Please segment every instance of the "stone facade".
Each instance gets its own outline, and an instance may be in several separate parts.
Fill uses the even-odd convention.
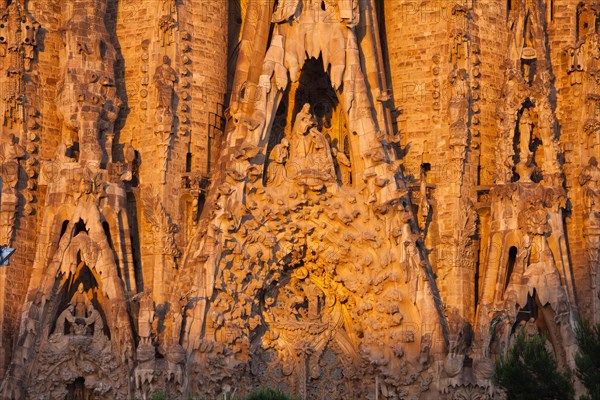
[[[0,399],[147,399],[160,390],[172,398],[220,398],[268,386],[309,399],[481,399],[502,397],[492,381],[494,359],[506,353],[516,331],[545,335],[562,369],[573,368],[575,322],[580,316],[600,323],[599,278],[600,244],[600,118],[600,3],[596,0],[393,1],[355,0],[0,0],[0,160],[2,183],[0,244],[18,249],[6,267],[0,267]]]

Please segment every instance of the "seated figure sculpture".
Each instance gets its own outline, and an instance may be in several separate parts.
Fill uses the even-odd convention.
[[[302,185],[314,190],[320,190],[325,182],[335,182],[336,178],[335,169],[329,142],[325,136],[317,130],[317,121],[310,111],[310,106],[307,102],[296,116],[291,135],[289,139],[289,159],[287,171],[291,179],[295,179],[298,184]]]

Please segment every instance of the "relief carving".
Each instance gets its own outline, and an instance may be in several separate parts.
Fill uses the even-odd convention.
[[[575,315],[592,301],[588,295],[599,287],[597,265],[600,260],[600,153],[600,124],[598,7],[585,0],[572,11],[541,0],[511,0],[501,9],[480,1],[451,5],[452,19],[441,24],[424,21],[393,1],[323,0],[234,1],[222,8],[208,2],[75,0],[58,7],[47,0],[12,0],[0,4],[0,90],[1,102],[0,175],[3,179],[0,244],[19,248],[14,264],[0,272],[0,398],[112,399],[149,398],[162,391],[171,399],[243,397],[258,386],[274,387],[306,399],[502,399],[493,377],[495,360],[507,355],[516,333],[547,336],[547,347],[562,368],[573,367]],[[427,101],[406,92],[406,76],[434,85]],[[419,69],[420,52],[428,65]],[[501,93],[488,93],[502,83]]]
[[[2,180],[2,201],[0,213],[0,220],[2,224],[0,231],[0,240],[2,245],[11,245],[19,200],[17,187],[21,170],[20,160],[26,157],[26,152],[23,146],[19,145],[14,134],[9,134],[8,142],[0,143],[0,176]]]
[[[582,189],[584,208],[584,237],[587,243],[587,249],[591,281],[590,283],[592,288],[596,288],[598,284],[597,277],[598,262],[600,259],[600,171],[596,157],[591,157],[587,165],[582,170],[579,176],[579,183]]]
[[[143,211],[146,219],[150,225],[154,244],[156,251],[160,254],[174,258],[180,257],[181,253],[178,248],[175,235],[178,231],[178,226],[172,223],[171,218],[161,201],[158,194],[152,194],[152,187],[148,187],[148,194],[143,197]]]
[[[282,141],[273,148],[269,156],[269,163],[267,175],[268,176],[267,185],[276,187],[281,185],[288,179],[287,172],[286,163],[289,156],[289,150],[290,144],[288,140],[284,138]]]
[[[330,144],[323,134],[316,129],[317,124],[316,119],[311,113],[309,104],[305,104],[297,115],[295,121],[289,141],[289,164],[287,169],[290,174],[290,179],[295,180],[298,185],[305,186],[312,190],[320,190],[323,186],[326,183],[335,181],[335,173]]]
[[[77,0],[74,10],[88,8],[94,12],[89,14],[78,12],[69,16],[66,10],[62,30],[64,46],[64,68],[61,80],[60,89],[57,93],[57,111],[62,124],[61,130],[62,142],[73,149],[82,165],[88,164],[97,168],[107,157],[100,144],[100,135],[113,134],[114,124],[123,101],[117,95],[114,79],[114,65],[116,58],[116,52],[104,23],[107,5],[103,0]],[[93,40],[89,40],[86,27],[98,24],[99,29]],[[86,63],[85,73],[79,67],[82,63]]]
[[[67,335],[88,336],[92,336],[100,340],[107,340],[104,331],[104,322],[101,315],[92,304],[87,294],[84,290],[83,284],[80,283],[77,291],[74,295],[66,309],[61,312],[56,321],[56,326],[54,331],[49,340],[55,342],[62,340],[62,337]]]

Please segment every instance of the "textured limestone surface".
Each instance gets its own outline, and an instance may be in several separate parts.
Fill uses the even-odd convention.
[[[515,334],[544,335],[561,369],[573,368],[575,321],[581,317],[600,323],[600,166],[600,1],[593,0],[0,0],[0,245],[17,248],[8,266],[0,267],[0,399],[148,399],[160,391],[171,399],[224,398],[267,386],[307,399],[501,399],[503,395],[492,383],[494,360],[507,353]]]

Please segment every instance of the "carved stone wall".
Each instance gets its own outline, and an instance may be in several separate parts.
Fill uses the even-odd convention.
[[[544,334],[562,369],[573,367],[573,325],[579,316],[600,321],[599,287],[600,235],[599,103],[600,7],[594,0],[500,0],[496,1],[254,0],[1,0],[0,5],[0,174],[2,181],[0,244],[18,248],[7,267],[0,267],[0,399],[148,398],[159,390],[171,397],[241,395],[261,386],[272,386],[305,398],[425,399],[502,398],[491,381],[494,360],[508,351],[514,333]]]

